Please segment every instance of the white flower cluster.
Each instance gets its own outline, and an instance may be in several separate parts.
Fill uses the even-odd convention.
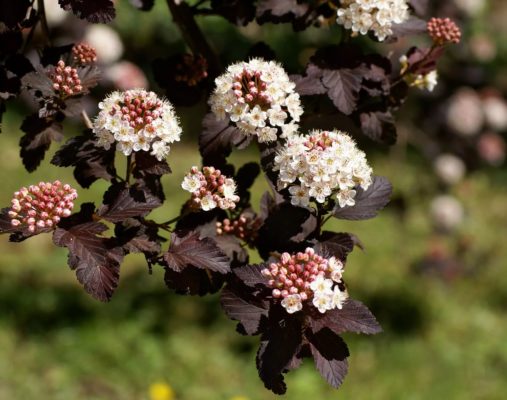
[[[298,123],[303,112],[301,105],[299,94],[295,92],[295,85],[281,66],[276,62],[259,59],[253,59],[248,62],[237,63],[229,66],[226,73],[220,76],[215,80],[216,88],[210,97],[209,102],[212,111],[218,120],[226,119],[232,122],[245,134],[249,136],[256,136],[259,142],[267,142],[276,141],[278,136],[289,137],[298,131]]]
[[[398,24],[407,20],[409,16],[409,9],[406,0],[341,0],[342,7],[337,10],[337,23],[344,26],[347,29],[351,29],[354,35],[360,34],[365,35],[371,30],[379,40],[383,41],[385,38],[393,33],[392,28],[393,24]]]
[[[279,172],[278,188],[289,187],[292,205],[307,207],[311,198],[320,203],[324,203],[328,197],[334,194],[340,207],[351,206],[355,205],[356,186],[358,185],[367,190],[372,181],[372,169],[368,164],[364,152],[360,151],[353,140],[345,133],[338,131],[313,131],[307,136],[295,136],[287,141],[283,148],[276,156],[274,162],[274,170]]]
[[[150,151],[160,161],[166,158],[170,150],[169,144],[179,140],[182,131],[172,106],[168,101],[159,99],[155,93],[146,91],[142,89],[135,89],[122,92],[113,92],[99,104],[100,111],[93,124],[93,130],[97,138],[97,145],[108,150],[115,141],[117,150],[128,156],[134,151]]]

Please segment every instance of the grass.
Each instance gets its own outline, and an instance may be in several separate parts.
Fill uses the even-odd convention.
[[[308,360],[300,370],[288,374],[288,399],[372,399],[381,400],[412,399],[502,399],[507,389],[507,343],[506,339],[507,279],[505,272],[507,221],[505,210],[507,189],[499,183],[506,177],[500,173],[478,172],[455,189],[455,195],[461,199],[467,211],[467,218],[455,236],[434,235],[427,215],[428,203],[436,187],[430,171],[418,162],[399,164],[386,156],[371,158],[376,172],[391,177],[399,194],[404,194],[409,200],[404,213],[392,207],[373,220],[355,223],[331,221],[329,229],[356,233],[364,243],[366,251],[356,250],[349,259],[346,277],[351,295],[371,305],[386,331],[375,337],[346,336],[351,351],[349,375],[339,392],[329,388]],[[156,382],[168,382],[180,400],[223,400],[238,395],[260,400],[276,398],[265,390],[256,373],[254,359],[258,339],[239,336],[234,330],[234,323],[222,316],[216,295],[202,298],[176,296],[164,287],[162,269],[156,269],[149,275],[141,257],[129,256],[123,266],[120,287],[109,304],[99,304],[84,293],[67,267],[65,251],[52,245],[48,235],[34,238],[20,244],[11,244],[2,236],[0,243],[0,399],[148,400],[149,386]],[[11,193],[21,185],[58,178],[73,183],[72,171],[51,166],[47,160],[33,175],[23,170],[17,152],[19,122],[14,114],[7,114],[6,126],[0,139],[2,143],[0,204],[7,204]],[[186,195],[177,187],[187,169],[200,161],[194,146],[183,144],[174,146],[170,160],[174,173],[164,181],[169,201],[152,215],[156,219],[168,219],[176,214]],[[414,267],[436,243],[450,253],[457,249],[458,259],[463,265],[452,279],[444,279],[435,274],[417,274]],[[80,190],[80,201],[98,200],[107,185],[97,182],[90,191]],[[235,152],[232,159],[238,164],[256,158],[255,153]],[[254,205],[261,195],[264,185],[260,178],[254,189]],[[467,251],[462,250],[462,241],[468,243]]]

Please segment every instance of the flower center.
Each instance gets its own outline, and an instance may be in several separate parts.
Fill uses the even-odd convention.
[[[267,91],[267,83],[261,80],[262,72],[256,71],[255,72],[244,69],[242,73],[235,76],[233,84],[234,93],[239,103],[243,104],[247,104],[252,108],[259,106],[264,111],[270,108],[272,100]]]

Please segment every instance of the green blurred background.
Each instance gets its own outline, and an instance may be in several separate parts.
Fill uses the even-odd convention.
[[[375,174],[388,176],[395,188],[394,202],[377,219],[361,222],[330,221],[328,229],[352,232],[362,240],[366,251],[356,250],[349,258],[346,278],[351,296],[369,305],[386,331],[374,337],[345,336],[351,352],[349,374],[339,391],[329,388],[309,360],[287,376],[288,399],[504,399],[507,392],[507,246],[507,170],[502,167],[479,167],[446,191],[460,201],[466,214],[458,226],[446,233],[437,232],[429,211],[433,197],[442,191],[430,162],[404,142],[388,150],[363,142]],[[150,276],[142,257],[130,255],[122,266],[120,285],[110,304],[100,304],[85,294],[66,264],[66,251],[51,244],[51,235],[40,235],[20,244],[10,244],[4,236],[0,242],[0,399],[74,399],[171,400],[274,399],[258,379],[254,358],[259,338],[242,337],[235,332],[235,324],[221,313],[217,295],[200,298],[176,296],[164,287],[162,268],[155,268]],[[337,42],[338,29],[312,29],[296,36],[288,26],[251,26],[237,30],[221,19],[211,18],[201,22],[210,41],[216,46],[226,63],[243,58],[254,41],[266,40],[291,73],[303,66],[315,46]],[[139,13],[125,1],[119,4],[117,20],[113,23],[127,47],[124,57],[138,64],[149,75],[151,60],[185,49],[163,1],[159,1],[151,13]],[[30,175],[23,169],[18,153],[19,127],[26,112],[22,104],[10,105],[0,138],[2,182],[0,204],[7,205],[12,194],[18,187],[43,180],[59,179],[78,187],[70,170],[50,166],[48,156],[39,169]],[[175,173],[163,179],[168,201],[153,213],[153,219],[169,219],[177,213],[186,196],[178,186],[189,167],[200,162],[195,141],[200,125],[194,113],[205,110],[202,104],[192,109],[178,109],[184,123],[186,140],[174,146],[169,161]],[[489,35],[492,5],[467,21],[471,34]],[[88,190],[79,190],[79,202],[99,201],[107,185],[101,181]],[[498,46],[499,55],[488,62],[478,63],[478,67],[502,73],[504,53]],[[237,165],[259,158],[254,150],[235,151],[231,159]],[[407,104],[409,116],[424,108],[424,97]],[[254,186],[254,205],[266,186],[261,176]],[[78,133],[81,128],[71,123],[66,127],[67,138]],[[59,146],[52,146],[50,157]]]

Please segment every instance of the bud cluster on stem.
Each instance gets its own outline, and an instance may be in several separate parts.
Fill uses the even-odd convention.
[[[201,56],[195,56],[188,54],[184,54],[182,63],[179,63],[176,67],[177,73],[174,79],[178,82],[183,82],[190,86],[195,86],[198,84],[208,76],[207,70],[208,66],[207,60]]]
[[[461,36],[461,32],[459,27],[449,18],[437,18],[433,17],[428,21],[427,26],[428,32],[434,43],[439,46],[452,43],[456,44],[460,42]]]
[[[74,201],[77,197],[77,191],[67,184],[63,184],[57,180],[52,183],[48,182],[41,182],[36,185],[32,185],[27,188],[23,187],[14,193],[11,203],[11,208],[8,214],[11,219],[11,225],[14,227],[27,228],[30,233],[35,233],[38,229],[53,228],[63,218],[70,216],[74,205]]]
[[[255,240],[258,234],[258,230],[262,224],[262,220],[259,218],[254,218],[245,214],[241,214],[238,218],[232,220],[227,218],[220,222],[216,222],[216,231],[218,236],[228,234],[233,235],[244,241],[249,243]]]
[[[79,65],[88,65],[93,64],[97,62],[97,54],[95,49],[89,45],[84,43],[80,43],[73,46],[72,50],[73,58],[74,62]]]
[[[66,66],[65,62],[62,60],[60,60],[55,67],[49,74],[49,76],[53,84],[53,88],[59,96],[64,97],[76,95],[83,91],[83,87],[81,81],[78,74],[77,69],[70,66]]]

